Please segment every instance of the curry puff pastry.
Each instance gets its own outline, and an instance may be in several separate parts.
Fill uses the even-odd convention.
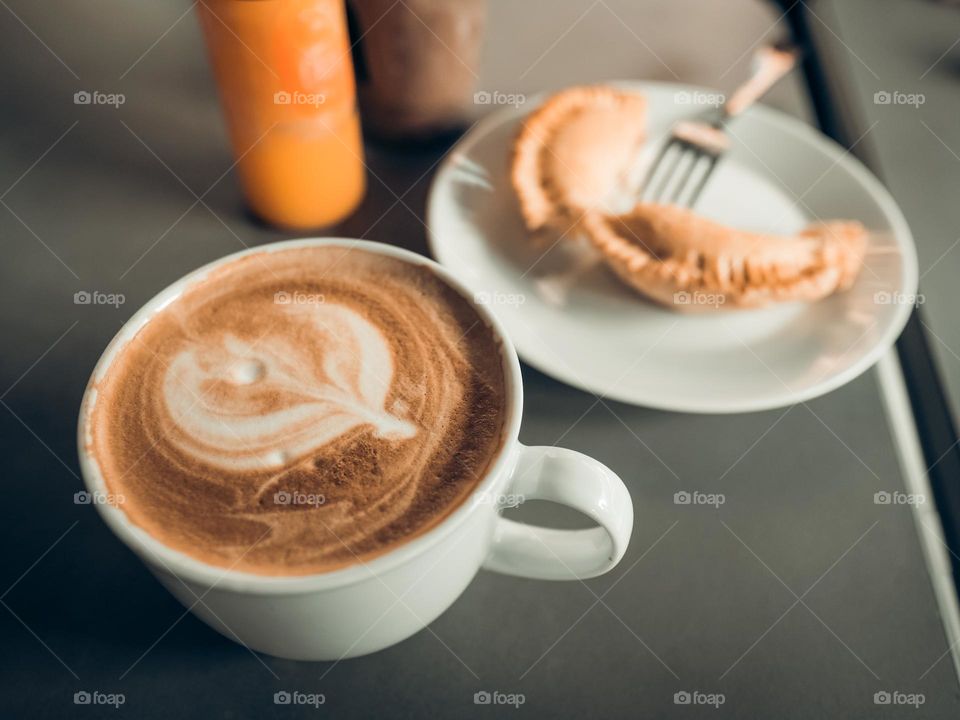
[[[527,230],[539,239],[541,231],[549,229],[564,232],[574,227],[588,210],[614,210],[616,199],[628,197],[627,176],[646,137],[646,99],[639,94],[605,86],[582,86],[568,89],[554,95],[525,118],[514,144],[511,178]],[[631,206],[630,202],[619,209]]]
[[[510,175],[525,225],[534,240],[543,240],[546,230],[570,239],[586,237],[622,281],[652,300],[678,310],[703,310],[761,307],[775,302],[814,301],[850,287],[856,280],[867,250],[868,234],[858,222],[832,221],[812,225],[792,237],[746,232],[719,224],[678,206],[645,203],[635,204],[638,194],[630,181],[646,134],[646,100],[641,94],[608,86],[580,86],[554,94],[524,120],[514,143]],[[711,296],[698,303],[697,293]]]
[[[867,232],[859,222],[833,221],[811,225],[796,235],[788,236],[747,232],[724,226],[675,205],[638,204],[632,211],[619,216],[592,214],[581,225],[610,268],[626,283],[653,301],[681,310],[700,311],[727,308],[757,308],[776,302],[818,300],[852,285],[862,267],[867,245]],[[700,303],[697,296],[708,297]]]

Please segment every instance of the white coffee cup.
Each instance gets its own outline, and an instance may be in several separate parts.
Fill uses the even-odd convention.
[[[472,495],[434,528],[373,559],[330,572],[301,576],[264,576],[210,565],[165,545],[130,520],[120,505],[96,502],[98,511],[115,534],[139,556],[163,585],[192,612],[222,634],[254,650],[285,658],[304,660],[335,660],[380,650],[413,635],[435,619],[457,599],[481,567],[506,574],[548,580],[583,579],[606,573],[622,559],[632,532],[633,510],[629,493],[620,479],[604,465],[578,452],[548,446],[528,447],[517,442],[522,410],[521,373],[517,355],[501,324],[482,304],[475,307],[500,337],[507,392],[503,449]],[[332,238],[280,242],[230,255],[187,275],[155,296],[123,326],[97,363],[84,397],[79,420],[79,457],[87,491],[94,497],[106,497],[107,489],[97,461],[89,451],[89,419],[98,397],[94,385],[102,379],[120,350],[150,318],[217,267],[249,254],[318,246],[342,246],[389,256],[427,267],[468,299],[472,295],[444,267],[415,253],[370,241]],[[558,530],[525,525],[500,517],[500,511],[513,500],[548,500],[569,506],[591,517],[600,527],[582,530]]]

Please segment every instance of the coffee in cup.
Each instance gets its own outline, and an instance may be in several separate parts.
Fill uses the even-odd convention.
[[[466,500],[501,449],[506,399],[502,352],[496,336],[471,303],[425,267],[351,247],[308,247],[248,255],[222,266],[155,313],[124,346],[95,387],[97,398],[90,422],[89,450],[99,465],[109,492],[126,499],[121,509],[131,521],[168,546],[208,564],[262,575],[302,575],[329,571],[372,559],[433,528]]]

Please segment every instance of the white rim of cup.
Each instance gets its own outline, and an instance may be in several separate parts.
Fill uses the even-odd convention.
[[[502,324],[489,309],[477,302],[470,290],[448,270],[431,259],[408,250],[372,241],[338,237],[320,237],[282,241],[237,252],[210,262],[174,282],[146,302],[120,329],[99,358],[84,392],[78,425],[78,450],[81,470],[86,490],[92,494],[106,494],[106,484],[98,463],[89,450],[89,420],[96,403],[96,386],[128,342],[158,313],[178,298],[191,286],[204,280],[211,271],[247,256],[313,247],[340,247],[383,255],[428,268],[471,303],[481,317],[494,331],[499,342],[506,384],[507,407],[501,449],[477,487],[453,512],[432,528],[369,560],[358,560],[342,568],[325,572],[302,575],[264,575],[236,570],[206,563],[167,545],[133,522],[121,508],[108,503],[95,503],[97,511],[115,535],[148,565],[206,587],[255,594],[284,594],[313,592],[353,584],[383,573],[412,560],[441,541],[466,521],[475,506],[470,497],[489,490],[496,480],[505,476],[516,455],[523,400],[521,372],[517,354]]]

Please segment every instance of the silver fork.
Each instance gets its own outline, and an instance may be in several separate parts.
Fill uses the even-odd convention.
[[[669,136],[650,167],[640,188],[640,200],[648,202],[682,204],[693,207],[721,157],[730,146],[729,136],[724,130],[725,125],[752,105],[795,66],[798,54],[794,49],[783,45],[764,45],[753,54],[753,74],[718,108],[703,118],[682,120],[673,127]],[[698,166],[704,168],[697,173]]]

